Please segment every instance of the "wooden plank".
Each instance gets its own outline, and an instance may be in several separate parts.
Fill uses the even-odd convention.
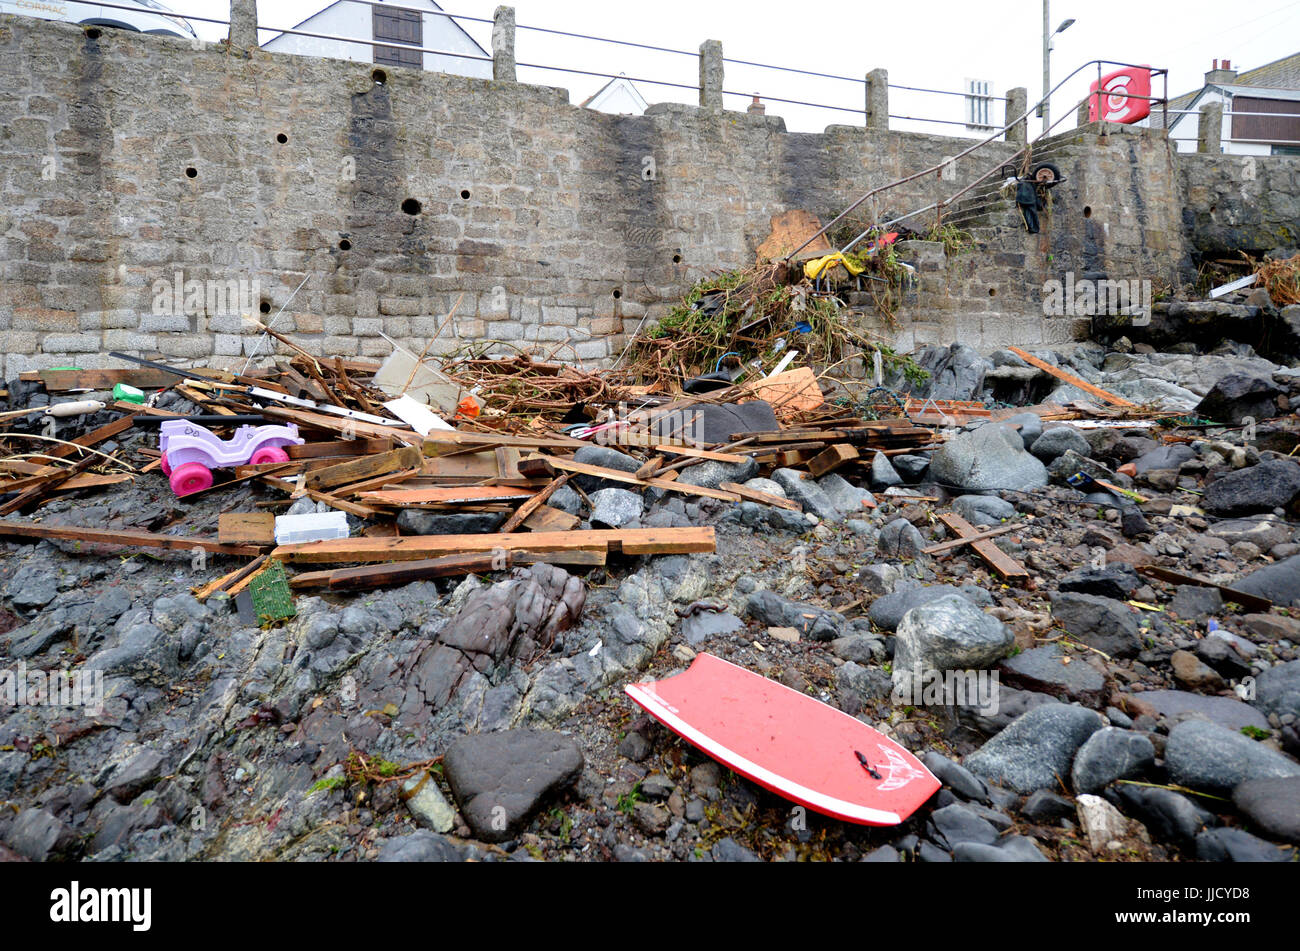
[[[795,501],[731,482],[724,482],[719,486],[724,490],[732,492],[746,500],[799,512],[803,511],[802,505]]]
[[[335,539],[277,547],[271,557],[294,563],[362,563],[382,561],[407,561],[465,552],[482,552],[497,549],[548,552],[621,550],[629,554],[711,552],[715,551],[715,536],[713,527],[603,530],[517,534],[476,534]]]
[[[654,455],[637,469],[634,475],[639,479],[643,479],[653,477],[660,469],[665,461],[663,455]],[[749,457],[743,457],[747,462]]]
[[[412,430],[399,428],[396,424],[390,427],[326,413],[319,413],[305,409],[269,405],[255,410],[260,414],[273,419],[286,421],[321,430],[343,434],[350,434],[359,438],[391,439],[403,444],[419,446],[422,440],[421,436]]]
[[[543,505],[533,511],[523,522],[523,526],[532,531],[538,532],[571,531],[582,521],[578,516],[549,506]]]
[[[1055,367],[1017,347],[1011,345],[1007,349],[1037,368],[1060,380],[1076,387],[1114,405],[1131,408],[1137,408],[1137,404],[1117,396],[1090,383],[1077,376]]]
[[[411,489],[368,491],[358,493],[358,499],[363,502],[397,506],[412,506],[424,504],[434,504],[449,505],[504,501],[521,501],[530,499],[536,494],[532,490],[491,486],[467,486],[424,489]]]
[[[121,547],[146,547],[188,551],[198,548],[209,553],[254,557],[262,552],[257,547],[242,545],[227,545],[211,539],[165,535],[125,529],[95,529],[70,526],[56,526],[0,520],[0,535],[36,538],[48,538],[86,542]]]
[[[221,513],[218,520],[218,541],[224,544],[242,544],[264,546],[274,546],[275,514],[267,512],[245,513],[241,512]]]
[[[825,400],[812,368],[802,367],[755,381],[744,386],[748,398],[763,400],[769,403],[777,410],[812,410],[824,404]]]
[[[853,446],[848,444],[838,443],[828,447],[808,462],[808,467],[813,476],[818,478],[860,458],[858,450]]]
[[[977,540],[972,537],[980,534],[975,527],[955,513],[944,513],[939,516],[942,522],[964,539],[970,542],[974,551],[996,572],[1005,580],[1028,580],[1029,572],[1024,566],[1001,550],[990,540]]]
[[[555,479],[518,509],[501,528],[501,533],[509,533],[517,530],[534,511],[540,507],[561,487],[567,484],[572,476],[566,473]]]
[[[262,554],[252,561],[198,588],[191,589],[196,599],[201,602],[219,591],[225,591],[235,584],[257,572],[266,563],[268,555]]]
[[[73,478],[100,460],[98,456],[87,455],[75,464],[48,476],[43,477],[39,483],[24,490],[11,500],[0,505],[0,515],[8,515],[42,499],[45,495]]]
[[[689,495],[708,497],[732,502],[739,501],[740,497],[735,493],[682,484],[662,478],[638,479],[631,473],[560,459],[548,458],[547,461],[553,468],[571,472],[592,475],[607,480],[648,487],[657,487]]]
[[[420,469],[412,468],[382,475],[359,482],[346,484],[335,488],[333,493],[352,495],[366,491],[386,489],[415,478],[420,475]]]
[[[653,450],[657,453],[669,454],[734,464],[742,464],[748,461],[748,456],[718,451],[712,451],[683,446],[656,445]]]
[[[407,469],[418,466],[421,461],[420,449],[410,446],[361,458],[311,471],[303,478],[308,489],[320,490],[367,479],[401,469]]]
[[[432,559],[303,573],[290,578],[290,589],[326,588],[333,590],[360,590],[384,586],[398,586],[421,580],[508,569],[513,561],[512,553],[502,551],[470,554],[455,554]]]
[[[422,442],[425,456],[437,456],[449,452],[474,447],[489,449],[504,447],[519,449],[539,449],[543,448],[576,449],[592,444],[586,441],[560,436],[521,436],[493,433],[481,433],[457,431],[434,431]]]
[[[62,392],[78,389],[109,390],[119,382],[141,389],[164,388],[170,386],[178,377],[163,371],[145,367],[139,368],[96,370],[46,370],[20,374],[21,379],[31,382],[39,380],[48,392]]]
[[[970,536],[964,536],[960,538],[943,542],[922,549],[925,554],[935,554],[955,549],[981,540],[998,536],[1022,527],[1018,525],[1006,525]],[[895,496],[890,498],[901,498]]]
[[[1240,604],[1250,612],[1263,613],[1272,609],[1273,604],[1271,600],[1226,586],[1215,584],[1199,577],[1161,566],[1149,565],[1139,565],[1136,569],[1140,574],[1170,583],[1208,587],[1217,589],[1225,601],[1231,601]]]
[[[285,451],[291,460],[314,458],[325,456],[361,456],[388,451],[394,448],[392,440],[375,438],[348,440],[335,440],[286,446]]]

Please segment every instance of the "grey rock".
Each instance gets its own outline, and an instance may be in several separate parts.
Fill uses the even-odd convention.
[[[1000,524],[1002,520],[1012,518],[1016,515],[1016,508],[1008,502],[995,496],[965,495],[955,499],[953,503],[954,510],[968,521],[977,526],[992,526]]]
[[[877,596],[882,596],[892,593],[904,576],[901,570],[896,566],[883,563],[873,563],[863,567],[856,576],[856,580],[864,593]]]
[[[75,832],[46,809],[27,808],[22,810],[13,820],[4,838],[5,844],[21,855],[34,862],[43,862],[70,847],[75,842]]]
[[[1037,823],[1049,823],[1073,815],[1075,811],[1073,804],[1068,800],[1048,788],[1040,788],[1028,796],[1020,811],[1027,820]]]
[[[753,458],[749,458],[743,463],[728,463],[708,460],[686,468],[682,471],[677,481],[683,484],[715,489],[725,482],[742,484],[756,476],[759,468],[757,463]]]
[[[1113,727],[1107,727],[1092,734],[1076,754],[1072,769],[1071,780],[1076,793],[1095,793],[1118,779],[1130,779],[1142,775],[1155,764],[1155,750],[1150,740],[1142,734]]]
[[[1204,809],[1190,798],[1174,791],[1160,788],[1120,784],[1107,790],[1105,795],[1114,797],[1125,812],[1137,818],[1159,839],[1189,847],[1204,828],[1218,825],[1219,820],[1214,814]]]
[[[1134,468],[1139,475],[1144,475],[1149,472],[1157,470],[1178,470],[1182,464],[1195,458],[1195,452],[1191,447],[1184,444],[1173,444],[1158,447],[1133,460]]]
[[[1170,779],[1174,784],[1212,791],[1229,791],[1240,783],[1251,779],[1275,777],[1300,776],[1300,765],[1280,754],[1243,735],[1207,721],[1191,719],[1180,723],[1171,730],[1166,744],[1165,757]]]
[[[1241,426],[1245,417],[1251,417],[1259,422],[1279,415],[1275,398],[1284,392],[1271,379],[1247,373],[1231,373],[1220,378],[1211,388],[1194,410],[1197,414],[1231,426]]]
[[[113,773],[104,788],[105,792],[120,802],[128,803],[145,789],[152,785],[163,775],[165,760],[162,754],[155,750],[145,750],[139,753]]]
[[[1207,618],[1220,616],[1224,606],[1223,598],[1216,588],[1192,585],[1178,585],[1175,595],[1169,605],[1169,610],[1180,618],[1202,622]]]
[[[1084,456],[1072,450],[1067,450],[1057,457],[1047,468],[1051,480],[1059,484],[1066,484],[1069,477],[1081,472],[1094,478],[1114,483],[1123,483],[1123,479],[1117,476],[1115,472],[1095,459]]]
[[[833,676],[837,703],[840,709],[854,717],[862,711],[871,709],[874,703],[889,698],[891,693],[891,681],[889,675],[879,668],[867,667],[851,661],[845,663],[836,669]]]
[[[888,523],[881,529],[877,544],[877,549],[883,557],[902,560],[916,558],[925,546],[925,542],[919,531],[907,519],[899,518]]]
[[[758,862],[762,861],[755,853],[741,845],[729,836],[718,841],[711,850],[712,859],[716,862]]]
[[[1046,430],[1034,441],[1030,448],[1031,453],[1045,463],[1049,464],[1067,451],[1072,451],[1081,456],[1086,456],[1090,450],[1088,442],[1076,428],[1068,426],[1059,426]]]
[[[872,458],[870,474],[872,489],[882,490],[888,487],[902,485],[904,480],[891,463],[888,457],[878,450]]]
[[[583,505],[581,497],[573,488],[566,484],[555,491],[548,500],[546,504],[561,511],[575,515],[581,515]]]
[[[1231,587],[1244,592],[1266,598],[1283,607],[1291,606],[1295,601],[1300,600],[1300,555],[1296,555],[1255,570],[1231,583]]]
[[[802,504],[806,512],[810,512],[822,520],[837,523],[844,518],[844,512],[836,506],[826,491],[804,473],[789,469],[775,469],[771,476],[782,488],[788,497]]]
[[[1130,657],[1136,655],[1141,648],[1138,623],[1134,610],[1121,602],[1107,598],[1069,592],[1059,592],[1051,596],[1052,617],[1076,639],[1113,657]]]
[[[1092,707],[1098,706],[1105,686],[1105,677],[1081,658],[1068,656],[1054,643],[1024,651],[1003,661],[1000,667],[1002,681],[1012,686],[1047,693],[1062,699],[1073,699]]]
[[[410,834],[388,839],[381,847],[376,862],[457,862],[464,861],[464,855],[452,842],[443,836],[425,829],[420,829]]]
[[[926,751],[921,758],[924,764],[944,785],[963,798],[986,804],[990,802],[988,790],[985,783],[963,766],[952,761],[935,751]]]
[[[891,463],[893,467],[906,484],[916,484],[920,482],[928,469],[930,462],[929,456],[917,454],[902,454],[892,457]]]
[[[1024,449],[1028,451],[1044,433],[1042,418],[1035,413],[1026,412],[1017,414],[998,421],[1004,425],[1017,425],[1021,428],[1018,430]]]
[[[1249,818],[1253,825],[1268,836],[1300,845],[1300,776],[1251,779],[1239,784],[1233,791],[1233,802],[1240,811]]]
[[[1022,441],[1017,431],[995,424],[988,424],[972,432],[959,433],[948,440],[932,457],[929,476],[944,487],[955,487],[969,491],[1002,490],[1028,490],[1046,486],[1048,479],[1047,470],[1039,460],[1024,450]]]
[[[619,528],[639,521],[643,512],[643,500],[639,494],[622,488],[605,488],[590,493],[589,497],[593,505],[590,520],[594,525],[609,528]]]
[[[916,607],[952,595],[967,596],[965,590],[949,585],[933,585],[929,586],[902,589],[876,599],[868,610],[868,617],[872,623],[881,628],[892,631],[896,629],[906,613]]]
[[[1142,584],[1142,580],[1133,566],[1122,562],[1115,562],[1098,569],[1090,567],[1075,569],[1059,581],[1058,590],[1062,592],[1070,592],[1108,598],[1120,601],[1130,599]]]
[[[998,831],[993,825],[961,804],[954,804],[936,810],[931,814],[930,821],[941,840],[951,849],[960,843],[973,842],[989,846],[998,840]]]
[[[1234,471],[1207,484],[1204,489],[1202,505],[1207,512],[1219,515],[1242,515],[1289,507],[1300,494],[1300,465],[1288,460],[1274,458],[1262,461],[1254,466]]]
[[[1091,710],[1063,704],[1045,704],[1028,711],[966,758],[965,765],[972,772],[984,779],[1026,794],[1038,789],[1055,786],[1058,776],[1067,776],[1075,754],[1091,735],[1105,726],[1104,718]]]
[[[799,631],[802,637],[816,641],[832,641],[843,635],[846,623],[842,615],[816,606],[787,600],[772,592],[766,590],[753,592],[747,599],[746,614],[767,626],[792,627]]]
[[[1019,836],[1010,836],[996,846],[972,842],[961,842],[953,848],[953,861],[958,862],[1046,862],[1050,861],[1038,848],[1030,838]]]
[[[1009,653],[1014,644],[1014,633],[1003,622],[981,610],[961,595],[953,594],[910,609],[899,622],[893,664],[893,678],[895,689],[914,697],[921,694],[923,673],[931,671],[987,669]]]
[[[837,639],[830,642],[831,651],[837,658],[862,665],[885,661],[887,654],[884,643],[878,638],[862,634],[851,634]]]
[[[575,462],[634,474],[642,463],[633,457],[608,447],[597,445],[588,445],[577,449],[572,457]],[[577,474],[572,481],[585,492],[589,493],[602,488],[619,488],[621,483],[586,474]]]
[[[1292,860],[1291,853],[1239,829],[1222,827],[1204,831],[1196,837],[1196,856],[1199,861],[1212,862],[1288,862]]]
[[[583,768],[583,755],[573,740],[554,732],[531,730],[512,730],[500,733],[463,736],[453,743],[444,757],[446,777],[462,813],[478,838],[491,842],[504,841],[519,832],[531,816],[550,797],[575,781]]]
[[[1244,727],[1268,729],[1267,718],[1252,706],[1230,697],[1208,696],[1181,690],[1163,689],[1152,691],[1147,691],[1135,695],[1141,702],[1153,708],[1158,716],[1171,719],[1180,719],[1192,716],[1216,723],[1230,730],[1239,731]]]
[[[1287,715],[1300,716],[1300,659],[1281,664],[1277,664],[1262,672],[1256,679],[1256,696],[1254,704],[1261,712],[1282,717]]]
[[[869,506],[874,505],[875,499],[871,492],[866,489],[853,485],[837,473],[830,473],[817,480],[817,485],[828,497],[835,508],[847,515],[864,514],[864,505]]]
[[[698,610],[682,620],[681,630],[684,638],[691,647],[696,647],[708,640],[721,635],[743,630],[745,625],[741,619],[729,613]]]
[[[902,861],[901,855],[897,849],[891,846],[885,845],[877,848],[861,858],[860,862],[883,863],[898,863]]]

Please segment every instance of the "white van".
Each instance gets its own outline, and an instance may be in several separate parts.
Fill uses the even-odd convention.
[[[156,0],[113,0],[113,6],[90,2],[72,2],[68,0],[0,0],[0,14],[11,14],[70,22],[79,24],[103,26],[153,34],[167,35],[185,39],[197,39],[197,35],[189,22],[177,16]]]

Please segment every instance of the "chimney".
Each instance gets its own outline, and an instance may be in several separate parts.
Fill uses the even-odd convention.
[[[766,111],[765,107],[762,103],[758,94],[754,94],[752,102],[747,108],[747,112],[752,115],[765,115]]]
[[[1212,70],[1205,72],[1205,85],[1217,84],[1221,85],[1234,82],[1237,76],[1237,71],[1232,69],[1230,61],[1226,59],[1220,60],[1215,58]]]

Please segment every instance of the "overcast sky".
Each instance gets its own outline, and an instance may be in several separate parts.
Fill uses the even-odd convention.
[[[795,3],[766,0],[652,0],[640,4],[602,0],[520,0],[515,5],[518,23],[696,52],[704,39],[720,39],[727,57],[858,78],[873,68],[886,67],[892,84],[961,91],[967,78],[988,79],[996,96],[1015,86],[1027,86],[1032,103],[1042,94],[1042,0],[908,0],[904,2]],[[1200,88],[1213,59],[1229,59],[1236,69],[1251,68],[1300,51],[1300,0],[1051,0],[1052,29],[1069,17],[1077,22],[1055,38],[1051,62],[1054,84],[1083,63],[1099,58],[1168,68],[1170,96]],[[693,85],[699,81],[696,58],[648,51],[520,30],[517,53],[520,62],[565,66]],[[727,63],[725,90],[862,109],[862,83],[822,79]],[[891,91],[891,113],[962,121],[961,97]],[[768,113],[783,116],[792,131],[818,131],[830,124],[859,124],[860,115],[769,102]],[[260,0],[259,21],[264,26],[290,27],[328,4],[328,0]],[[578,104],[604,83],[602,79],[534,69],[520,69],[520,80],[565,87]],[[1071,112],[1097,74],[1094,66],[1053,96],[1053,118]],[[226,17],[227,0],[163,0],[177,12]],[[490,20],[499,0],[444,0],[446,11]],[[691,91],[640,83],[648,101],[694,101]],[[465,21],[464,28],[490,50],[490,25]],[[194,24],[207,39],[225,34],[223,26]],[[961,126],[929,126],[928,131],[967,134]],[[728,96],[727,108],[744,109],[744,99]],[[893,128],[923,128],[896,119]],[[1073,126],[1072,115],[1057,130]],[[992,117],[1001,119],[1001,102]]]

